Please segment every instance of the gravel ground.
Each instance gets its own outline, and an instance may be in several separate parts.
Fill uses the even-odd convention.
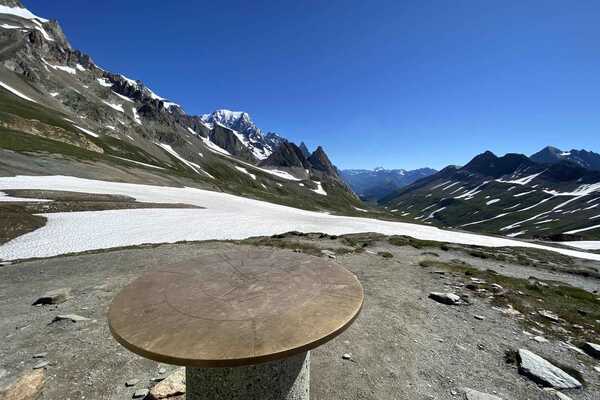
[[[599,362],[561,346],[557,342],[537,343],[523,333],[523,329],[516,320],[497,311],[485,300],[474,296],[470,306],[447,306],[428,299],[429,292],[447,290],[455,285],[453,276],[436,274],[417,265],[424,258],[423,251],[407,246],[400,247],[379,243],[364,252],[338,256],[337,261],[357,275],[365,289],[365,303],[362,313],[351,328],[335,339],[312,352],[311,395],[312,399],[450,399],[461,398],[461,388],[468,387],[497,395],[504,399],[556,399],[517,372],[517,367],[505,362],[505,351],[526,348],[577,369],[586,381],[585,389],[566,392],[572,399],[600,400],[600,373],[593,369]],[[220,241],[152,246],[38,260],[0,267],[0,362],[0,388],[41,361],[32,356],[47,351],[47,378],[41,399],[130,399],[135,390],[149,386],[162,366],[169,372],[175,368],[143,359],[119,346],[109,333],[106,318],[107,307],[120,289],[147,270],[214,252],[226,252],[236,245]],[[63,287],[72,288],[73,298],[57,306],[31,306],[34,300],[47,291]],[[461,258],[475,265],[493,267],[494,261],[474,259],[460,251],[443,253],[444,258]],[[594,279],[553,273],[551,280],[568,279],[572,285],[587,279],[594,283],[577,286],[598,287]],[[51,322],[57,314],[77,314],[91,319],[83,322]],[[518,275],[518,266],[506,266],[497,272]],[[140,379],[136,387],[125,387],[125,380]],[[338,241],[322,239],[330,247],[342,247]],[[390,259],[375,253],[386,250],[394,255]],[[522,275],[540,275],[532,268]],[[351,361],[341,358],[346,353],[353,355]],[[475,315],[484,316],[483,320],[474,319]]]

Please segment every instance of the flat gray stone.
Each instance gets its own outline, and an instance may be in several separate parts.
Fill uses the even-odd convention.
[[[524,349],[519,349],[519,371],[541,385],[558,389],[569,389],[582,387],[582,384],[576,379],[543,358],[528,350]]]
[[[47,292],[40,297],[34,301],[33,305],[43,305],[56,304],[60,304],[64,302],[70,298],[71,292],[71,288],[61,288],[53,290]]]
[[[69,320],[73,322],[74,323],[78,322],[89,321],[90,319],[85,317],[74,314],[65,314],[61,315],[58,315],[54,318],[52,322],[55,322],[63,320]]]
[[[34,370],[37,369],[41,369],[46,367],[50,364],[49,363],[48,361],[43,361],[38,363],[32,367]]]
[[[432,292],[429,294],[429,298],[430,298],[440,303],[450,305],[456,305],[460,304],[461,300],[461,298],[457,295],[452,293]]]
[[[133,398],[142,398],[146,397],[149,393],[149,389],[138,389],[140,390],[136,390],[133,395]]]
[[[539,310],[538,313],[540,315],[551,321],[556,322],[560,322],[560,318],[554,313],[550,311],[546,310]]]
[[[139,379],[131,379],[125,382],[125,384],[126,387],[131,387],[137,385],[138,382],[139,384]]]
[[[466,400],[503,400],[500,397],[493,395],[477,391],[473,389],[467,388],[465,388],[464,391]]]

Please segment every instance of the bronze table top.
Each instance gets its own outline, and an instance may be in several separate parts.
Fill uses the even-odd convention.
[[[314,348],[333,338],[346,329],[358,315],[363,303],[363,289],[357,278],[351,273],[333,261],[289,251],[248,247],[221,254],[205,256],[150,272],[135,280],[115,297],[110,307],[108,316],[111,333],[124,347],[144,357],[161,362],[192,367],[227,367],[248,365],[285,358]]]

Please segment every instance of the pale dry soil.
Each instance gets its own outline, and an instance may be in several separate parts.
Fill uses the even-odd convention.
[[[432,249],[419,249],[408,246],[394,246],[383,240],[371,243],[362,250],[337,255],[337,262],[356,274],[365,289],[364,309],[352,327],[335,339],[312,352],[311,379],[311,399],[458,399],[463,386],[498,395],[504,399],[555,399],[518,372],[516,366],[505,362],[505,352],[523,347],[578,370],[585,379],[585,389],[566,392],[573,399],[599,400],[600,396],[600,374],[592,368],[600,362],[559,345],[558,339],[549,337],[549,343],[537,343],[523,333],[524,327],[513,317],[507,316],[494,309],[487,298],[470,295],[471,305],[450,306],[437,303],[427,297],[431,291],[454,291],[462,295],[468,290],[455,287],[462,278],[447,273],[442,275],[418,264],[425,259],[461,259],[478,268],[490,268],[509,275],[529,277],[537,272],[553,280],[561,280],[591,291],[598,289],[598,279],[548,271],[475,258],[460,250],[435,251],[440,257],[423,254]],[[35,353],[48,352],[47,380],[41,399],[129,399],[136,389],[148,387],[162,365],[142,358],[124,349],[111,337],[106,318],[108,306],[120,289],[145,272],[168,264],[188,260],[203,254],[228,251],[241,244],[218,242],[201,242],[139,247],[29,261],[0,267],[0,388],[40,361],[32,358]],[[68,286],[73,289],[73,298],[56,306],[31,306],[34,300],[46,291]],[[310,253],[310,247],[349,250],[354,248],[341,240],[314,236],[297,241]],[[56,314],[72,314],[91,318],[86,322],[63,322],[50,324]],[[140,379],[136,387],[125,387],[125,380]],[[351,353],[352,360],[342,360],[343,353]],[[484,316],[484,320],[475,320],[474,315]],[[383,250],[394,257],[382,257]],[[169,373],[176,367],[166,366]]]

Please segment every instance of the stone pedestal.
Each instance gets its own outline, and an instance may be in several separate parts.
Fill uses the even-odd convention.
[[[310,352],[306,352],[280,360],[248,366],[221,368],[186,368],[186,400],[309,400],[310,394]]]

